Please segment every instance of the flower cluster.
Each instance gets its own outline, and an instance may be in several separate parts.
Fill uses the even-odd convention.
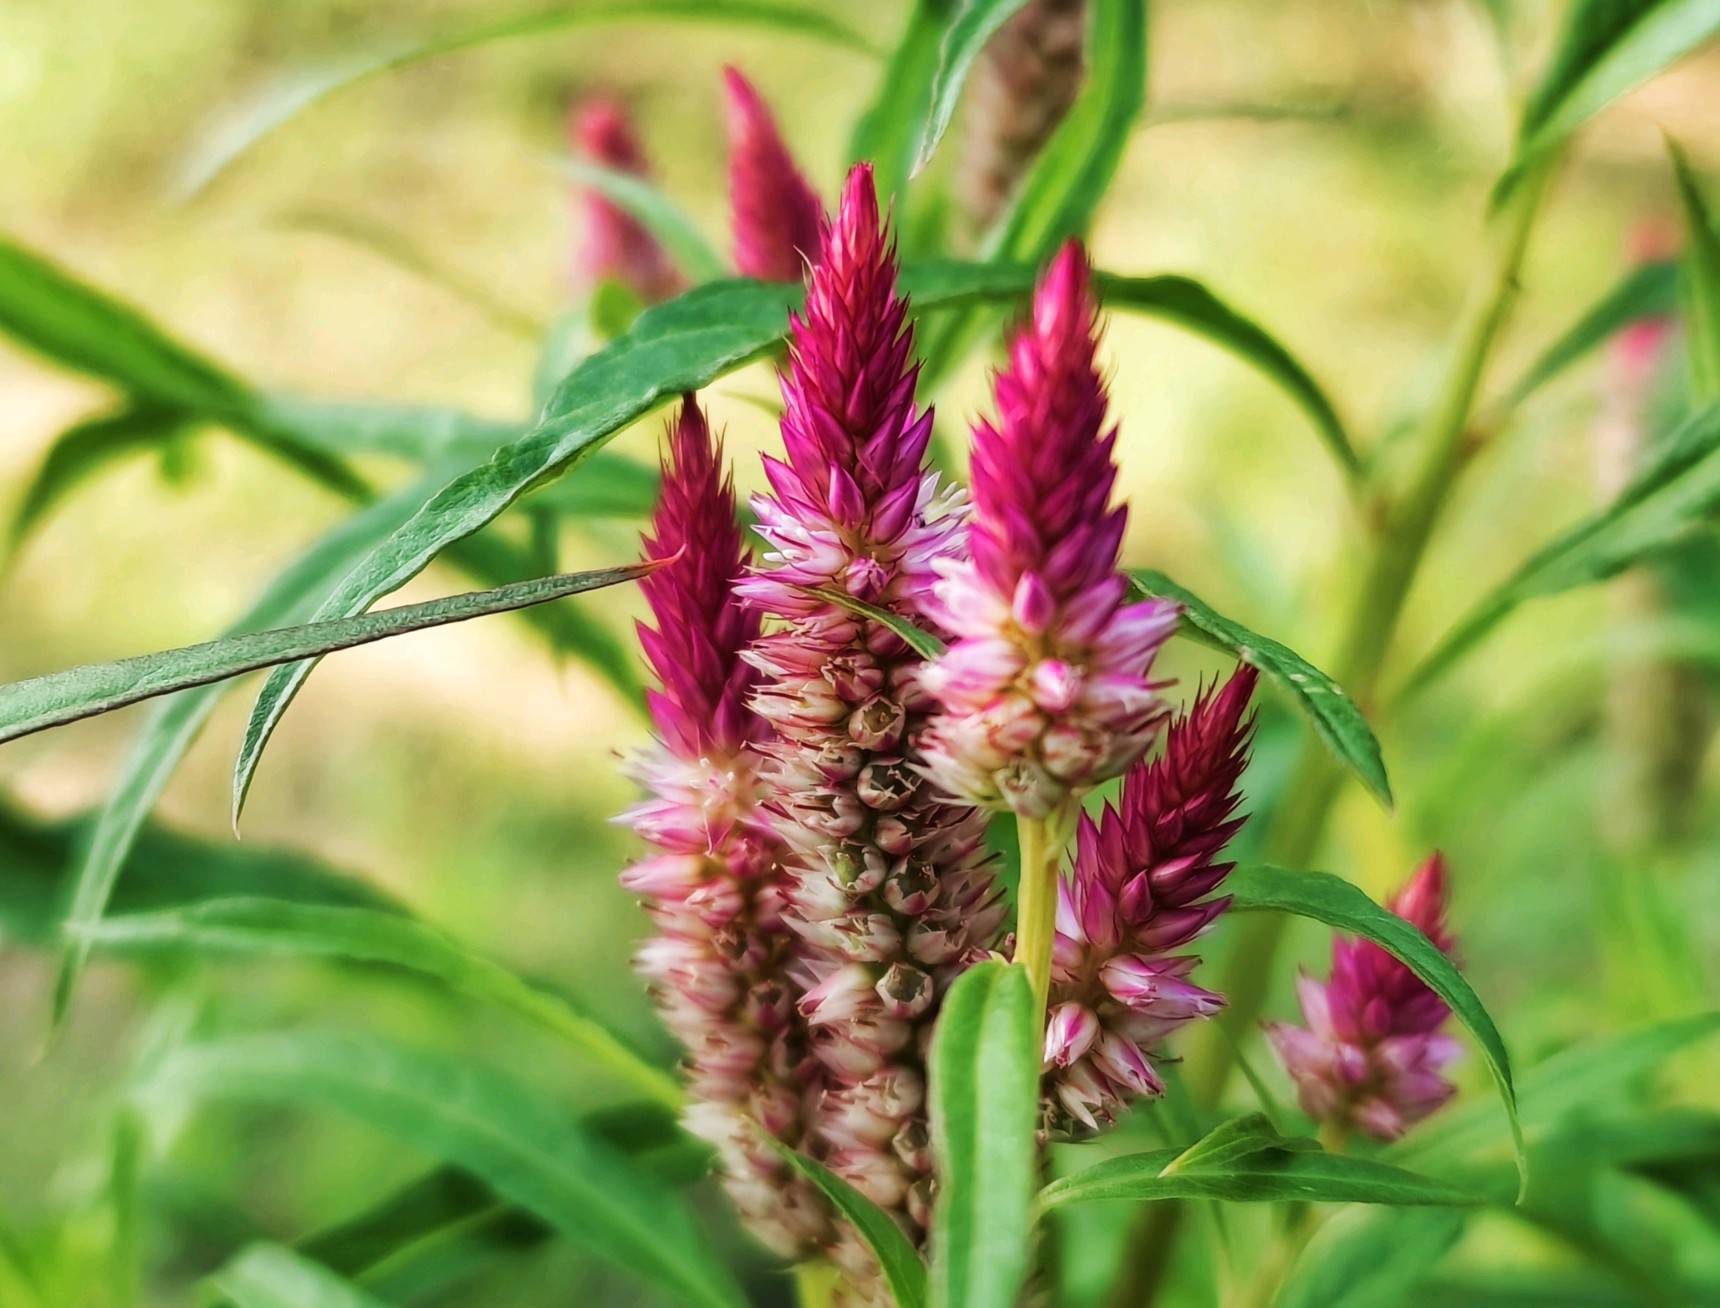
[[[1035,293],[1030,318],[1010,344],[1009,365],[996,379],[997,422],[977,424],[973,441],[971,547],[967,556],[938,558],[937,614],[959,639],[928,672],[925,684],[942,706],[925,747],[928,768],[945,790],[976,805],[1010,808],[1025,817],[1046,818],[1080,791],[1124,770],[1152,744],[1165,708],[1146,672],[1155,652],[1176,626],[1176,606],[1157,600],[1126,605],[1127,582],[1116,570],[1128,513],[1110,504],[1116,473],[1112,457],[1117,431],[1104,432],[1107,397],[1095,360],[1097,328],[1090,272],[1080,246],[1072,241],[1056,256]]]
[[[879,215],[869,166],[853,169],[809,282],[805,312],[792,320],[788,365],[782,377],[784,458],[765,460],[772,493],[753,504],[769,549],[760,571],[738,587],[750,605],[780,622],[747,655],[765,678],[753,704],[775,729],[765,776],[790,879],[788,921],[804,942],[802,1012],[830,1085],[811,1122],[813,1149],[830,1168],[918,1234],[929,1218],[931,1191],[922,1052],[942,994],[955,973],[995,942],[1006,910],[983,847],[984,816],[971,807],[946,803],[925,780],[920,741],[929,703],[921,685],[923,662],[896,633],[829,598],[829,591],[914,618],[937,563],[963,548],[959,499],[923,469],[933,418],[916,410],[908,307],[897,291],[894,251]]]
[[[576,277],[591,286],[610,278],[627,286],[647,304],[670,298],[682,288],[681,278],[663,247],[637,220],[596,189],[585,188],[578,197],[584,220],[583,242],[577,256]],[[644,177],[648,172],[645,156],[622,105],[611,98],[598,98],[579,105],[569,117],[569,133],[575,153],[593,163],[618,171]]]
[[[1275,1023],[1265,1028],[1277,1054],[1297,1086],[1302,1108],[1315,1120],[1343,1131],[1353,1127],[1379,1139],[1392,1140],[1443,1105],[1455,1091],[1440,1073],[1459,1053],[1460,1045],[1440,1030],[1450,1013],[1447,1005],[1403,964],[1370,941],[1339,939],[1333,945],[1331,977],[1323,984],[1304,974],[1297,985],[1306,1027]],[[1445,927],[1446,873],[1443,859],[1435,853],[1388,904],[1391,911],[1417,927],[1448,955],[1455,943]]]
[[[728,133],[730,145],[729,179],[735,266],[742,275],[766,280],[800,281],[806,264],[819,256],[822,205],[792,159],[769,112],[754,88],[733,67],[725,70]]]
[[[1080,821],[1073,872],[1060,883],[1050,1008],[1045,1044],[1047,1126],[1054,1131],[1095,1130],[1137,1097],[1164,1093],[1148,1053],[1176,1028],[1219,1011],[1224,999],[1187,979],[1200,959],[1177,952],[1210,927],[1230,901],[1209,897],[1233,867],[1218,856],[1241,825],[1237,784],[1246,764],[1253,723],[1247,712],[1257,674],[1244,664],[1222,688],[1203,695],[1169,730],[1162,756],[1127,773],[1118,803]]]
[[[688,396],[673,431],[652,530],[644,539],[646,558],[665,564],[640,581],[655,625],[639,624],[639,639],[659,684],[647,697],[660,745],[634,769],[652,797],[622,817],[658,851],[624,872],[621,883],[647,899],[657,934],[639,952],[639,968],[653,983],[666,1023],[686,1048],[689,1090],[688,1128],[716,1148],[734,1202],[766,1241],[788,1257],[803,1254],[827,1239],[831,1222],[819,1197],[791,1174],[766,1135],[793,1144],[802,1138],[802,1103],[820,1079],[795,1016],[779,844],[761,809],[758,751],[764,726],[747,705],[756,677],[740,655],[758,633],[758,620],[739,604],[732,590],[746,563],[732,491],[698,405]]]

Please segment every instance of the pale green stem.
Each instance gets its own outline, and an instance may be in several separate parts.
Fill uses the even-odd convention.
[[[796,1302],[800,1308],[832,1308],[840,1281],[839,1270],[829,1263],[820,1260],[799,1263],[794,1267],[793,1274],[796,1291]]]
[[[1017,900],[1016,944],[1013,961],[1026,968],[1032,986],[1037,1023],[1043,1026],[1048,999],[1058,897],[1058,877],[1062,852],[1073,824],[1075,807],[1070,803],[1041,819],[1017,817],[1020,854],[1020,879]]]

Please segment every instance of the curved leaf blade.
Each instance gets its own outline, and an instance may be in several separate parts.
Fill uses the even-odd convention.
[[[1290,871],[1265,865],[1237,868],[1224,885],[1235,911],[1279,911],[1306,917],[1372,941],[1401,962],[1442,999],[1476,1040],[1495,1083],[1510,1126],[1521,1189],[1527,1187],[1528,1163],[1509,1057],[1503,1041],[1484,1005],[1455,965],[1416,927],[1377,904],[1353,884],[1327,873]]]
[[[858,615],[880,624],[902,639],[919,657],[930,660],[940,657],[946,650],[945,643],[935,635],[897,614],[831,588],[809,587],[808,592]]]
[[[784,1147],[780,1150],[786,1160],[817,1187],[832,1204],[857,1230],[877,1258],[898,1308],[924,1308],[926,1303],[927,1275],[925,1265],[918,1252],[895,1221],[875,1204],[821,1164],[794,1150]]]
[[[952,120],[969,72],[991,37],[1025,4],[1026,0],[965,0],[944,34],[926,116],[913,165],[916,174],[929,163]]]
[[[1152,570],[1129,570],[1130,585],[1139,596],[1172,599],[1182,606],[1181,621],[1187,635],[1226,651],[1261,671],[1287,694],[1308,719],[1333,756],[1350,768],[1381,803],[1390,809],[1393,800],[1380,746],[1362,712],[1335,681],[1283,644],[1254,632],[1220,613],[1162,573]]]
[[[358,616],[229,636],[183,648],[80,667],[0,687],[0,743],[176,691],[207,684],[249,672],[429,628],[516,609],[631,580],[650,570],[647,564],[550,577]]]
[[[823,12],[773,0],[610,0],[606,3],[537,10],[425,36],[397,39],[365,53],[290,73],[236,108],[195,144],[179,169],[175,190],[187,200],[205,189],[253,147],[305,111],[337,93],[370,78],[424,61],[499,41],[557,32],[590,24],[655,20],[701,21],[763,27],[795,33],[866,53],[872,47],[848,25]]]
[[[534,985],[503,966],[470,951],[431,926],[405,915],[365,908],[306,904],[263,898],[231,898],[151,913],[129,915],[75,928],[90,945],[123,951],[188,949],[231,954],[321,957],[397,966],[438,980],[457,992],[504,1007],[549,1030],[652,1099],[674,1110],[684,1099],[674,1078],[646,1061],[613,1032],[557,994]]]
[[[661,243],[684,274],[696,285],[722,278],[729,273],[726,263],[700,232],[689,216],[659,189],[638,175],[577,158],[560,161],[563,169],[573,181],[600,194],[641,223]]]
[[[935,1308],[1011,1308],[1028,1276],[1031,1244],[1031,1207],[1037,1170],[1036,1143],[1041,1044],[1031,986],[1023,968],[994,961],[978,964],[958,978],[945,997],[932,1040],[929,1068],[932,1143],[939,1181],[931,1238],[931,1301]]]
[[[339,1110],[475,1175],[503,1198],[537,1215],[591,1254],[664,1289],[674,1302],[706,1308],[743,1308],[747,1301],[725,1266],[711,1254],[682,1199],[585,1129],[576,1117],[500,1072],[467,1059],[408,1049],[375,1039],[304,1033],[245,1037],[181,1047],[164,1057],[143,1087],[146,1094],[314,1105]]]
[[[326,1267],[284,1246],[261,1242],[248,1247],[209,1281],[210,1285],[240,1308],[386,1308],[381,1301]]]
[[[1697,401],[1703,403],[1720,402],[1720,236],[1716,236],[1705,198],[1683,151],[1675,142],[1667,142],[1685,217],[1686,242],[1681,271],[1685,328],[1691,389]]]

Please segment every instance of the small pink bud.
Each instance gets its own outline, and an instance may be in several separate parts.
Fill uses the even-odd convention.
[[[1066,1068],[1081,1059],[1093,1045],[1101,1030],[1098,1018],[1091,1011],[1079,1003],[1069,1002],[1058,1006],[1050,1013],[1045,1036],[1044,1064],[1048,1067]]]

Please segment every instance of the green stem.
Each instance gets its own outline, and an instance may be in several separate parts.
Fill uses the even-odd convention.
[[[1379,547],[1361,581],[1332,670],[1334,677],[1366,709],[1374,700],[1403,609],[1435,527],[1464,462],[1471,436],[1471,420],[1487,361],[1518,290],[1518,273],[1551,170],[1549,162],[1523,180],[1500,215],[1496,243],[1455,331],[1456,349],[1440,390],[1422,426],[1414,474],[1388,514]],[[1293,867],[1303,866],[1317,853],[1344,777],[1319,742],[1308,740],[1264,842],[1267,861]],[[1264,1006],[1288,918],[1265,914],[1243,919],[1219,988],[1229,999],[1220,1028],[1237,1042],[1253,1028]],[[1167,1266],[1178,1220],[1178,1204],[1153,1205],[1138,1225],[1132,1259],[1111,1302],[1119,1308],[1151,1303]],[[1207,1047],[1195,1093],[1207,1104],[1220,1100],[1234,1067],[1231,1041],[1214,1041]]]
[[[1048,997],[1058,895],[1058,872],[1062,851],[1072,824],[1073,810],[1069,805],[1040,819],[1018,817],[1020,860],[1016,939],[1013,961],[1026,968],[1033,990],[1037,1023],[1043,1025]]]
[[[821,1260],[804,1262],[794,1265],[793,1274],[798,1308],[833,1308],[840,1281],[839,1271],[832,1265]]]

